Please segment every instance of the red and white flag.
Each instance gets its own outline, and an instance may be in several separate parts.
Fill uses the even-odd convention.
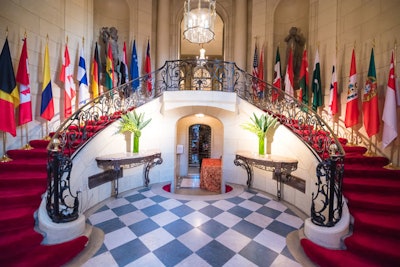
[[[291,96],[294,97],[293,79],[294,75],[293,70],[293,55],[291,47],[289,51],[289,56],[288,63],[286,67],[285,82],[285,90],[286,94]]]
[[[31,121],[32,121],[31,93],[30,92],[29,69],[28,64],[27,41],[25,37],[23,40],[23,45],[22,49],[16,77],[16,80],[19,85],[20,104],[19,107],[19,125],[22,125]]]
[[[359,111],[358,106],[358,94],[357,81],[356,66],[355,53],[353,48],[352,55],[350,73],[348,88],[347,96],[346,109],[345,120],[345,124],[346,128],[348,128],[358,124]]]
[[[72,111],[73,99],[74,98],[76,94],[75,83],[74,84],[72,73],[73,73],[68,50],[68,45],[66,44],[62,63],[62,67],[60,75],[60,80],[65,83],[64,84],[64,117],[65,119],[71,116],[72,115]]]
[[[397,114],[396,105],[395,78],[394,59],[393,50],[392,52],[391,59],[390,68],[387,87],[385,100],[382,119],[384,123],[383,127],[382,142],[382,147],[385,148],[398,136]]]
[[[329,112],[331,116],[336,116],[334,115],[338,113],[338,97],[337,99],[338,93],[337,83],[336,70],[336,62],[333,63],[332,73],[332,77],[330,87],[330,93],[329,108]]]

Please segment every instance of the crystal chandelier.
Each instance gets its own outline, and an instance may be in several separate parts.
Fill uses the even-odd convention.
[[[196,43],[200,44],[207,43],[213,40],[215,35],[214,30],[214,24],[216,15],[215,8],[216,0],[186,0],[184,8],[184,30],[183,34],[185,39],[192,43]]]

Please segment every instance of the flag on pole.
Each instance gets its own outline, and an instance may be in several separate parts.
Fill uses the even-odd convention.
[[[43,82],[41,98],[41,111],[40,116],[48,121],[49,121],[53,118],[54,114],[54,105],[52,93],[52,88],[50,72],[49,53],[48,49],[48,45],[47,42],[45,48],[44,67]]]
[[[126,44],[124,41],[123,48],[123,53],[121,62],[120,66],[121,80],[121,84],[125,84],[125,83],[129,82],[129,78],[127,62],[126,45]]]
[[[289,54],[288,63],[286,67],[285,80],[285,91],[287,95],[285,96],[289,99],[288,95],[292,97],[294,97],[294,90],[293,86],[294,82],[293,77],[294,79],[293,64],[293,55],[291,47],[289,50]]]
[[[397,113],[396,106],[395,77],[394,56],[392,51],[390,67],[386,93],[384,106],[382,119],[383,121],[382,147],[385,148],[398,136]]]
[[[346,128],[348,128],[358,124],[359,111],[358,106],[358,98],[357,79],[356,66],[355,53],[353,48],[352,55],[349,82],[347,96],[346,108],[345,119],[345,124]]]
[[[70,58],[69,56],[68,45],[66,44],[64,52],[64,55],[62,63],[62,68],[60,74],[60,79],[64,84],[64,118],[69,118],[72,114],[72,112],[73,100],[76,94],[75,84],[73,80],[72,73],[73,73]]]
[[[111,45],[109,42],[107,50],[106,65],[106,74],[105,81],[105,85],[110,91],[113,87],[114,83],[114,68],[112,50]]]
[[[329,112],[331,116],[336,116],[334,115],[338,113],[338,101],[337,97],[338,93],[337,83],[336,68],[336,62],[334,62],[332,69],[332,77],[330,87],[330,93],[329,108]]]
[[[314,111],[317,111],[318,107],[322,106],[322,90],[320,72],[320,63],[318,49],[316,51],[314,66],[313,73],[312,85],[313,99],[312,107]]]
[[[93,99],[98,97],[99,95],[99,88],[100,72],[99,67],[100,65],[98,47],[97,43],[96,41],[94,54],[91,71],[92,78],[91,87],[92,91]]]
[[[264,81],[264,65],[263,61],[264,47],[261,48],[259,63],[258,73],[258,77],[260,81]],[[259,97],[262,97],[263,91],[264,93],[265,85],[263,82],[259,82]]]
[[[374,52],[373,47],[371,51],[370,61],[367,80],[363,91],[363,95],[362,99],[363,105],[363,116],[364,126],[369,137],[373,136],[379,132],[380,120],[379,116],[378,103],[377,87],[376,74],[374,59]]]
[[[9,132],[12,136],[16,136],[15,109],[19,103],[19,94],[13,68],[10,51],[9,48],[8,39],[7,36],[4,45],[0,55],[0,109],[1,113],[0,126],[0,131]]]
[[[147,76],[146,82],[147,84],[147,88],[148,92],[151,92],[152,90],[152,82],[151,67],[150,50],[150,44],[148,39],[147,50],[146,57],[145,68],[145,72]]]
[[[281,65],[280,58],[279,47],[278,45],[276,53],[276,57],[274,67],[274,74],[273,85],[278,88],[281,89],[281,78],[282,80],[281,73]],[[272,101],[274,102],[278,99],[279,95],[279,93],[274,89],[272,92]]]
[[[132,47],[132,51],[130,69],[131,79],[133,80],[132,85],[133,92],[134,91],[136,91],[139,86],[139,78],[138,61],[136,47],[136,41],[134,40]]]
[[[29,71],[28,60],[27,45],[27,41],[26,36],[23,40],[23,45],[19,62],[16,78],[16,82],[19,83],[19,95],[20,99],[19,114],[19,125],[22,125],[31,121],[32,121],[32,116],[31,97],[30,90]]]
[[[81,49],[79,61],[78,71],[79,91],[79,105],[82,105],[86,103],[90,98],[88,82],[86,70],[86,65],[84,55],[84,51],[83,46]]]
[[[303,52],[302,62],[301,65],[299,77],[300,77],[299,84],[300,89],[298,98],[300,102],[302,102],[307,106],[308,106],[308,102],[309,96],[308,91],[309,79],[308,64],[307,53],[306,48]]]
[[[253,61],[253,69],[252,74],[255,78],[253,78],[252,85],[253,93],[256,97],[257,96],[258,90],[258,83],[257,79],[255,79],[259,76],[258,63],[258,51],[257,44],[255,44],[255,47]]]

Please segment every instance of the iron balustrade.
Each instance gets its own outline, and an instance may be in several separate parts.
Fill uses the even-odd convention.
[[[237,96],[279,119],[280,123],[287,127],[299,137],[314,154],[320,163],[317,168],[317,192],[313,192],[311,210],[312,220],[315,224],[323,226],[333,226],[341,217],[343,201],[342,196],[343,162],[345,153],[338,139],[327,123],[314,111],[307,105],[300,102],[280,89],[257,78],[239,68],[233,62],[202,60],[175,60],[167,62],[159,69],[147,75],[118,86],[114,89],[103,92],[100,96],[81,107],[65,120],[53,135],[47,148],[49,152],[48,167],[47,211],[51,219],[58,223],[71,221],[77,218],[79,203],[78,198],[79,192],[71,192],[70,176],[73,159],[84,145],[108,125],[129,111],[146,103],[155,98],[159,97],[166,91],[195,90],[216,90],[226,92],[235,92]],[[152,90],[148,91],[147,82],[152,83]],[[133,83],[139,81],[139,87],[134,88]]]

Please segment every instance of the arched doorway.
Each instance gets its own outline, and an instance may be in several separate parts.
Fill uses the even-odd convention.
[[[190,148],[188,155],[188,161],[189,167],[197,168],[201,166],[202,158],[210,158],[211,152],[211,126],[204,124],[194,124],[189,127],[188,137],[189,139],[188,141]]]

